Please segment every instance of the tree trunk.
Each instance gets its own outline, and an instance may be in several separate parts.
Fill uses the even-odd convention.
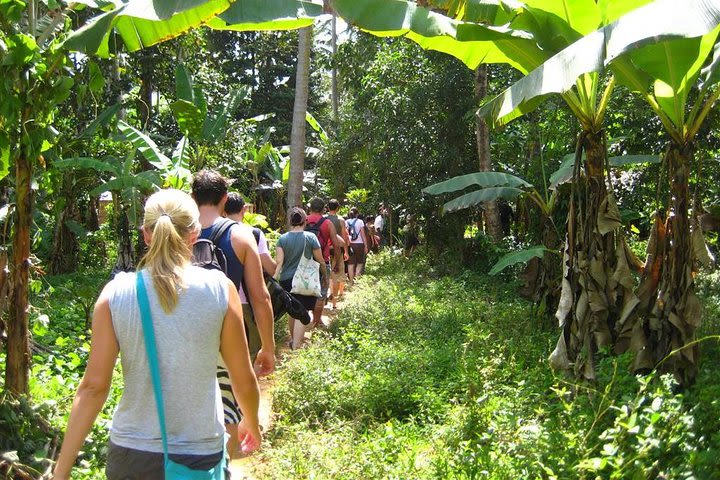
[[[306,139],[305,134],[306,115],[309,91],[309,68],[312,37],[312,26],[299,29],[298,58],[296,77],[295,94],[291,135],[290,172],[288,184],[288,207],[298,206],[302,205],[304,160]]]
[[[334,11],[332,14],[331,37],[332,54],[331,85],[332,107],[334,126],[337,126],[339,121],[338,115],[339,107],[337,77],[337,62],[336,58],[337,52],[337,16]]]
[[[613,195],[608,193],[604,177],[607,151],[605,145],[604,132],[582,132],[576,151],[576,172],[574,176],[573,189],[568,216],[567,235],[563,259],[563,275],[560,301],[556,315],[563,332],[550,359],[551,365],[556,369],[568,371],[574,370],[576,376],[591,380],[595,378],[594,356],[600,348],[612,345],[616,339],[615,328],[620,314],[638,302],[633,292],[634,283],[629,267],[632,263],[629,250],[616,230],[621,224],[619,210]],[[584,165],[584,177],[579,174],[583,150],[587,156]]]
[[[636,354],[633,367],[637,371],[646,371],[658,366],[661,371],[674,373],[677,381],[684,385],[693,384],[697,371],[697,344],[668,357],[670,353],[694,341],[696,329],[701,325],[701,306],[694,290],[694,263],[703,252],[705,246],[700,225],[696,223],[692,231],[688,212],[690,203],[689,188],[690,167],[694,153],[692,145],[671,145],[666,153],[665,164],[667,165],[671,196],[668,215],[663,216],[657,213],[655,225],[648,244],[648,255],[642,280],[637,294],[640,299],[638,318],[626,328],[627,341],[622,346]]]
[[[30,253],[30,239],[32,216],[32,192],[31,188],[32,168],[31,160],[23,153],[16,159],[16,213],[15,234],[13,240],[13,261],[10,309],[10,313],[7,328],[7,354],[5,378],[5,386],[11,392],[24,395],[28,393],[28,387],[30,360],[28,321]]]
[[[72,272],[76,270],[79,247],[79,243],[75,235],[66,224],[67,220],[78,220],[79,217],[75,195],[72,194],[73,190],[73,173],[67,173],[63,175],[63,188],[65,203],[63,210],[59,214],[56,223],[48,269],[50,273],[54,275]]]
[[[492,164],[490,154],[489,132],[485,119],[476,114],[475,122],[476,124],[476,135],[479,163],[479,172],[492,171]],[[482,203],[487,233],[492,237],[495,242],[499,242],[503,237],[502,227],[496,201],[488,201]],[[488,68],[486,63],[477,67],[475,74],[475,95],[478,102],[487,96],[488,84]]]
[[[154,49],[144,49],[139,54],[141,56],[140,60],[141,78],[140,92],[138,102],[138,113],[142,126],[141,130],[147,130],[152,117],[153,74],[155,68],[154,59]]]
[[[114,211],[116,212],[116,216],[118,241],[118,255],[114,271],[132,271],[135,267],[135,261],[131,235],[130,232],[130,224],[126,210],[117,199],[117,195],[113,194]]]

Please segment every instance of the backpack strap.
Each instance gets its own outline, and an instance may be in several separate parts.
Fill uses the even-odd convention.
[[[212,226],[211,232],[208,237],[208,238],[213,244],[217,245],[217,243],[229,229],[238,223],[234,221],[229,219],[224,219]]]

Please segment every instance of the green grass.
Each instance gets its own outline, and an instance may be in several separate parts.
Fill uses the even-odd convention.
[[[329,333],[317,336],[311,347],[296,353],[278,370],[273,391],[277,422],[267,437],[259,474],[263,478],[456,478],[461,479],[589,478],[718,478],[720,414],[717,341],[703,343],[703,361],[696,386],[678,394],[669,377],[636,377],[628,373],[631,357],[600,355],[596,384],[577,384],[552,372],[546,362],[559,333],[549,320],[535,317],[530,304],[518,299],[512,282],[467,271],[449,277],[438,273],[424,261],[382,256],[374,259]],[[709,275],[699,285],[708,318],[701,334],[718,334],[719,279]]]

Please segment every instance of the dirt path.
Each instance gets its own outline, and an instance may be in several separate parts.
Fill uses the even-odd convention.
[[[272,396],[270,391],[273,383],[273,378],[266,378],[259,379],[260,393],[259,416],[259,421],[263,432],[268,432],[272,427],[273,420],[272,409]],[[233,460],[230,464],[230,468],[232,480],[255,480],[256,477],[254,473],[260,459],[258,455],[252,455]],[[342,302],[338,302],[338,309],[333,311],[328,303],[323,313],[322,320],[328,326],[342,307]],[[292,353],[285,344],[285,339],[277,346],[277,355],[278,361]],[[305,345],[310,341],[314,330],[305,332]],[[287,324],[284,319],[275,326],[282,328]]]

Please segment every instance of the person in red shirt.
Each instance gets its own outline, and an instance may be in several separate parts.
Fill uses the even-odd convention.
[[[335,257],[334,268],[338,269],[343,265],[341,245],[338,240],[337,230],[331,221],[323,215],[325,203],[322,199],[315,197],[310,200],[309,209],[311,213],[307,216],[305,231],[311,231],[317,235],[320,243],[323,257],[327,274],[324,278],[326,279],[322,284],[321,296],[317,302],[313,314],[313,325],[316,326],[322,325],[321,317],[327,296],[329,284],[330,283],[326,280],[330,278],[331,268],[330,256],[331,248]]]

